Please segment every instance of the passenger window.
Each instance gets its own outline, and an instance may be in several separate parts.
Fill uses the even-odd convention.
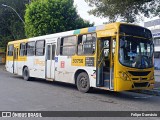
[[[52,60],[56,59],[55,58],[55,50],[56,46],[54,45],[52,45]]]
[[[35,53],[36,56],[43,56],[45,51],[45,41],[44,40],[40,40],[36,42],[36,46]]]
[[[47,60],[50,60],[51,59],[50,55],[51,57],[51,45],[47,45]]]
[[[19,56],[25,56],[26,54],[26,44],[25,43],[21,43],[20,45],[20,49]]]
[[[13,54],[14,46],[12,45],[8,45],[8,56],[13,56]]]
[[[94,33],[91,34],[81,35],[78,37],[78,55],[84,55],[82,54],[87,55],[94,54],[95,53],[96,45],[96,34]]]
[[[61,40],[59,37],[57,41],[57,46],[56,55],[59,55],[60,54],[60,50]]]
[[[35,42],[28,42],[27,45],[27,56],[34,56],[35,52]]]
[[[76,36],[68,36],[70,37],[65,37],[61,39],[60,51],[60,55],[63,55],[66,56],[64,55],[69,56],[74,55],[76,52],[76,47],[77,41]]]

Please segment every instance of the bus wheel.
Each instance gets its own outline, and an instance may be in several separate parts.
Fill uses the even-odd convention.
[[[29,71],[27,67],[25,67],[23,71],[23,79],[29,81],[29,77],[30,79],[29,75]]]
[[[88,92],[90,88],[89,77],[86,72],[83,72],[79,74],[77,78],[76,85],[77,83],[77,87],[80,92],[84,92],[84,93]]]

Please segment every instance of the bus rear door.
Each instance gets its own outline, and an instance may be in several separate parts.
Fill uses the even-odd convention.
[[[47,43],[47,48],[46,63],[46,79],[51,79],[51,80],[55,79],[55,50],[56,46],[55,43]]]

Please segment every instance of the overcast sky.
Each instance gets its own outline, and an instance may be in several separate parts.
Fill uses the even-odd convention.
[[[102,25],[104,22],[109,21],[107,19],[96,17],[92,15],[89,15],[87,11],[89,11],[91,8],[92,10],[92,8],[88,6],[86,2],[83,0],[74,0],[74,5],[78,6],[77,7],[78,13],[82,18],[91,22],[94,22],[96,26],[97,25]]]
[[[108,19],[98,17],[92,16],[94,15],[89,15],[87,11],[89,11],[91,8],[92,10],[92,8],[88,6],[86,2],[83,0],[74,0],[74,5],[78,6],[77,7],[78,13],[82,18],[91,22],[91,23],[94,22],[97,27],[97,25],[101,25],[105,22],[108,22]],[[153,18],[144,18],[144,21],[141,21],[138,23],[136,23],[142,26],[144,26],[144,22],[145,22],[159,18],[157,17]]]

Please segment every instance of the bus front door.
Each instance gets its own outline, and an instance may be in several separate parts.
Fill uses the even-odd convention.
[[[14,52],[13,57],[13,72],[14,74],[18,74],[18,47],[14,47],[14,51],[13,54]]]
[[[56,45],[54,44],[50,44],[52,43],[48,44],[47,43],[47,48],[46,63],[46,79],[49,79],[54,80],[55,79],[54,75],[55,77],[55,49]]]
[[[113,83],[114,69],[114,63],[113,59],[114,51],[115,47],[114,46],[115,43],[113,38],[112,37],[108,37],[106,38],[102,38],[98,40],[98,52],[96,53],[98,53],[97,57],[98,55],[97,70],[97,86],[100,87],[105,87],[111,90],[113,90],[113,85],[114,81]]]

